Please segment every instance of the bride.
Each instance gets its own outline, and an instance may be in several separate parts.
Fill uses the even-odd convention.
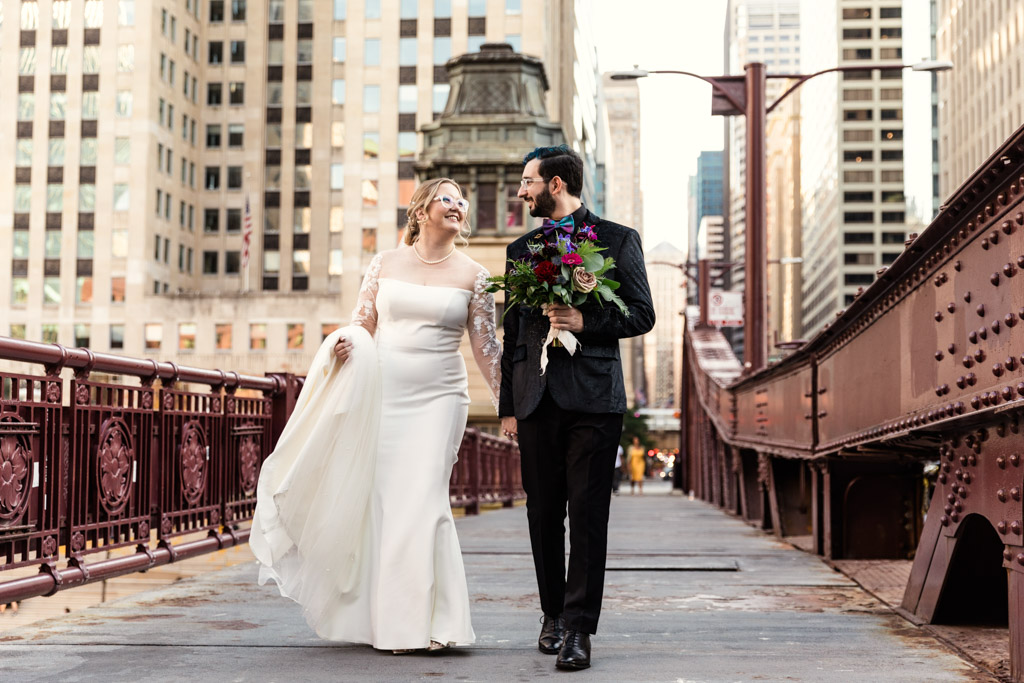
[[[422,183],[411,198],[403,247],[376,255],[367,269],[350,325],[329,335],[317,353],[291,417],[260,475],[250,545],[261,565],[260,584],[273,578],[282,594],[300,602],[309,625],[324,639],[361,643],[397,652],[474,643],[465,573],[449,501],[449,481],[467,421],[469,401],[466,368],[458,347],[467,328],[476,362],[488,383],[494,405],[498,394],[501,350],[495,332],[493,296],[485,291],[487,271],[455,247],[457,237],[465,244],[468,204],[455,181],[444,178]]]

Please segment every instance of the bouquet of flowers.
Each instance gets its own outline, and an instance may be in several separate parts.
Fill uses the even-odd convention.
[[[505,315],[512,306],[519,305],[546,310],[547,306],[558,303],[577,308],[591,295],[602,307],[606,301],[616,305],[623,315],[628,316],[629,312],[623,301],[615,292],[620,283],[603,275],[615,266],[615,260],[601,255],[606,248],[599,246],[593,225],[583,225],[575,234],[572,216],[557,221],[545,220],[541,230],[528,245],[529,256],[519,260],[509,259],[511,266],[505,274],[489,278],[488,292],[504,291],[506,295]],[[562,344],[572,356],[579,344],[575,336],[567,330],[550,329],[543,346],[541,361],[541,375],[546,371],[548,345]]]

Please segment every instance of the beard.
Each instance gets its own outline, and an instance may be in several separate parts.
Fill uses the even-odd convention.
[[[556,208],[556,203],[548,188],[545,186],[544,190],[534,198],[534,203],[529,212],[532,217],[540,217],[545,218],[550,217]]]

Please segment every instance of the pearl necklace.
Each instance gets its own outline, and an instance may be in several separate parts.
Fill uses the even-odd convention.
[[[454,245],[449,253],[440,259],[434,260],[427,260],[420,255],[414,243],[411,247],[419,261],[426,265],[437,265],[447,260],[455,253],[456,249]]]

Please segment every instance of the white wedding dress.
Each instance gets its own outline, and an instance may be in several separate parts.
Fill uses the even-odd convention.
[[[493,296],[485,291],[487,271],[479,272],[473,290],[418,284],[379,276],[383,256],[377,255],[368,267],[351,325],[329,335],[317,353],[288,424],[260,473],[250,545],[261,565],[260,583],[274,579],[282,594],[299,602],[311,627],[324,639],[370,644],[379,649],[426,648],[430,642],[465,644],[474,642],[464,568],[449,501],[449,480],[467,422],[469,401],[466,368],[458,347],[468,327],[475,360],[487,379],[496,405],[501,351],[496,338]],[[344,365],[334,358],[333,346],[340,335],[353,340],[353,353]]]

